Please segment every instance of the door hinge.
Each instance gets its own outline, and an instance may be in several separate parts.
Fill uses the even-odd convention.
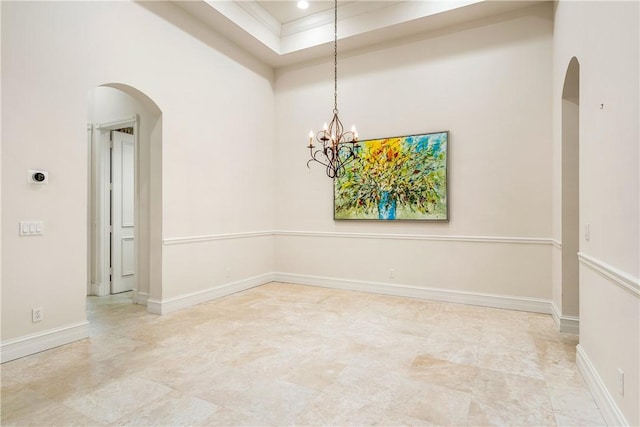
[[[113,232],[113,228],[112,225],[109,225],[109,233],[112,233]]]

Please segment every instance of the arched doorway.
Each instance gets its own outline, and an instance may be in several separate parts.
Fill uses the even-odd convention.
[[[148,298],[161,298],[162,232],[161,226],[162,212],[162,149],[162,111],[147,95],[128,85],[112,83],[94,88],[89,95],[90,150],[89,215],[90,221],[89,254],[89,295],[105,295],[112,292],[113,257],[116,253],[119,261],[123,252],[130,251],[130,263],[125,269],[132,282],[132,298],[134,303],[146,305]],[[130,161],[132,165],[131,201],[132,233],[127,239],[130,244],[120,252],[115,252],[113,245],[114,213],[112,174],[114,169],[112,159],[113,136],[129,129],[133,135]]]
[[[580,229],[579,216],[579,121],[580,99],[579,83],[580,66],[578,61],[574,56],[569,63],[564,82],[562,97],[562,317],[568,320],[567,324],[560,328],[567,332],[578,333],[579,305],[579,266],[577,254],[579,250]]]

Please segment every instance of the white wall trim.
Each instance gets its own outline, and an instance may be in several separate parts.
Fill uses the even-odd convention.
[[[258,232],[231,233],[212,235],[200,235],[184,237],[176,237],[163,239],[163,245],[169,245],[184,244],[223,240],[249,238],[256,237],[273,236],[273,231],[260,231]]]
[[[551,239],[552,245],[558,249],[562,249],[562,243],[560,241],[553,239]]]
[[[137,115],[134,115],[118,119],[117,119],[102,123],[95,123],[95,130],[115,130],[122,127],[129,126],[133,126],[137,120]]]
[[[157,314],[166,314],[172,312],[218,298],[229,295],[271,282],[274,274],[268,273],[238,281],[213,287],[208,289],[162,300],[157,300],[149,298],[147,301],[147,310],[152,313]]]
[[[268,29],[271,33],[277,37],[280,37],[281,29],[281,23],[255,1],[237,1],[234,3],[250,15],[263,26]]]
[[[274,281],[324,287],[344,290],[365,292],[396,296],[474,305],[547,314],[551,314],[551,302],[548,300],[525,297],[508,296],[442,289],[399,284],[395,284],[323,277],[284,273],[276,273],[272,276]]]
[[[579,252],[578,255],[579,262],[623,289],[635,296],[640,298],[640,279],[614,267],[594,257]]]
[[[310,237],[356,238],[363,239],[381,239],[404,240],[419,240],[434,241],[457,242],[496,243],[521,244],[552,245],[552,239],[548,238],[514,237],[486,236],[435,235],[405,234],[373,233],[333,232],[299,231],[290,231],[278,230],[273,232],[277,236]]]
[[[334,10],[330,9],[325,11],[320,12],[282,24],[280,32],[282,37],[288,36],[321,27],[327,25],[332,25],[334,22]],[[369,14],[375,11],[402,3],[401,1],[389,1],[371,4],[367,4],[356,1],[345,5],[339,5],[338,14],[338,23],[343,22],[351,18]],[[339,39],[344,37],[339,34]]]
[[[595,401],[603,416],[608,426],[630,426],[621,411],[615,402],[588,356],[582,346],[578,344],[576,350],[576,366],[583,376],[587,385],[593,396]]]
[[[87,321],[76,323],[62,327],[48,330],[5,341],[0,344],[1,360],[2,363],[40,352],[89,337],[89,330]]]
[[[90,293],[87,295],[94,296],[105,296],[109,294],[109,284],[101,283],[92,283],[90,289]]]
[[[490,243],[513,244],[548,245],[556,245],[556,241],[550,238],[518,237],[494,236],[477,236],[443,235],[400,234],[378,233],[329,232],[307,231],[296,231],[275,230],[271,231],[263,231],[206,235],[199,235],[180,237],[163,238],[163,245],[188,244],[202,242],[270,236],[313,237],[350,238],[387,240],[413,240],[455,242]]]
[[[565,316],[561,315],[560,311],[554,302],[551,302],[551,307],[552,311],[551,314],[553,319],[557,326],[559,331],[563,333],[568,333],[578,335],[579,333],[579,317],[571,316]]]
[[[141,292],[137,292],[136,299],[135,303],[137,304],[146,306],[149,298],[149,294],[147,293]]]

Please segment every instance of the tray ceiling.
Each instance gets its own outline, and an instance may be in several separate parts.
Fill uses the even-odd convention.
[[[272,67],[277,68],[330,55],[333,50],[334,11],[332,1],[310,1],[309,9],[303,10],[296,8],[296,1],[268,1],[238,0],[232,1],[197,0],[193,1],[174,1],[173,3],[198,19],[211,28]],[[376,1],[340,1],[338,11],[338,27],[339,47],[340,53],[421,33],[433,31],[449,26],[530,6],[544,1],[526,0],[504,1],[473,0],[461,1],[454,0],[438,1],[417,0],[403,1],[380,0]]]

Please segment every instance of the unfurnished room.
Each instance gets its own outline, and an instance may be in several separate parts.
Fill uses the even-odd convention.
[[[639,426],[640,415],[640,3],[636,1],[437,1],[421,0],[341,1],[0,1],[1,36],[0,283],[1,424],[9,426],[271,426],[456,425],[477,426]]]

